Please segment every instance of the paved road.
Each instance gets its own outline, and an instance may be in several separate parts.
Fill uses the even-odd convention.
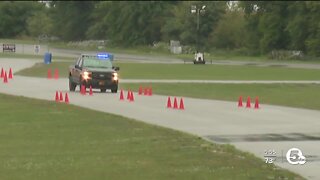
[[[81,96],[78,91],[69,94],[71,104],[110,113],[117,114],[153,124],[186,132],[199,136],[211,141],[219,143],[229,143],[234,145],[239,149],[250,152],[263,159],[264,150],[273,149],[278,153],[276,164],[300,174],[309,179],[320,179],[320,173],[318,172],[320,168],[320,134],[319,130],[320,122],[320,111],[266,105],[262,104],[260,110],[242,108],[238,108],[236,102],[229,102],[213,100],[203,100],[191,98],[184,98],[185,110],[174,110],[166,108],[167,96],[154,95],[149,97],[147,96],[138,96],[135,92],[135,102],[127,102],[119,101],[119,94],[105,93],[94,92],[94,96]],[[64,92],[68,92],[68,84],[67,79],[51,80],[43,78],[35,78],[16,76],[7,84],[0,83],[0,92],[3,93],[48,100],[54,100],[56,90],[60,90]],[[289,165],[283,157],[288,149],[294,147],[301,148],[308,161],[304,166]],[[25,67],[32,66],[35,61],[19,60],[14,61],[1,59],[0,66],[6,68],[12,67],[14,72]]]

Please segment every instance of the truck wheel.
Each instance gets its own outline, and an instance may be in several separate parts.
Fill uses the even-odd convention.
[[[112,94],[113,93],[117,93],[117,88],[113,89],[111,89]]]
[[[69,90],[73,92],[74,92],[76,88],[76,84],[74,83],[70,80],[69,81]]]
[[[107,89],[100,89],[100,90],[102,93],[107,91],[105,90]]]

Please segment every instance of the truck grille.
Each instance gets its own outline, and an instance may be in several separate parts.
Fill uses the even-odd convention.
[[[111,80],[112,78],[112,73],[106,73],[96,72],[92,72],[92,79],[105,80]]]

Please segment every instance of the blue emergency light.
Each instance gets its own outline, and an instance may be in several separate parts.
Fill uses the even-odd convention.
[[[98,53],[97,56],[98,59],[105,60],[110,60],[110,54],[108,53]]]

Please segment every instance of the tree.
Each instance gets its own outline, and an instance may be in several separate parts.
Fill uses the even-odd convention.
[[[112,2],[108,1],[101,1],[95,5],[94,9],[91,15],[91,20],[92,18],[93,22],[90,27],[89,26],[86,32],[86,36],[87,38],[100,39],[104,39],[108,38],[107,33],[107,31],[109,27],[109,20],[107,15],[110,10],[109,7],[112,7]]]
[[[81,40],[86,39],[86,33],[88,29],[92,23],[91,18],[91,14],[97,2],[91,1],[52,1],[50,6],[51,8],[50,16],[53,21],[53,31],[55,35],[67,41],[72,40]]]
[[[308,4],[306,4],[309,14],[308,12],[307,18],[309,27],[307,31],[308,31],[308,36],[305,41],[307,52],[312,55],[316,56],[320,56],[320,20],[319,22],[320,16],[320,3],[315,1],[313,2],[305,2]]]
[[[88,37],[104,38],[109,39],[115,44],[123,46],[146,45],[151,44],[156,41],[160,41],[162,37],[161,27],[164,23],[165,16],[167,15],[167,10],[171,2],[156,2],[152,1],[126,2],[122,1],[118,2],[111,1],[113,2],[102,2],[98,3],[92,16],[94,23],[89,29],[87,33]]]
[[[248,38],[246,41],[246,46],[252,51],[260,50],[261,53],[267,53],[274,49],[287,49],[289,45],[290,39],[289,34],[286,29],[288,21],[288,10],[287,8],[289,3],[285,1],[247,1],[245,2],[240,2],[240,6],[245,9],[244,10],[246,14],[246,19],[247,23],[246,27]]]
[[[42,8],[44,5],[35,1],[30,2],[18,1],[3,1],[1,2],[0,3],[0,37],[11,38],[19,35],[26,34],[27,19],[31,16],[33,12],[38,10]]]
[[[290,44],[289,47],[290,49],[306,51],[305,41],[308,36],[308,30],[306,29],[309,29],[308,21],[306,21],[308,12],[307,7],[305,2],[301,2],[295,1],[297,2],[291,2],[288,6],[288,12],[289,16],[288,23],[285,30],[289,33]]]
[[[162,33],[168,34],[168,38],[180,40],[184,44],[191,44],[195,45],[197,41],[200,47],[205,48],[210,46],[207,40],[209,35],[216,26],[220,18],[224,12],[226,8],[226,3],[217,1],[214,2],[210,1],[184,1],[179,4],[174,8],[172,8],[172,12],[173,16],[167,19],[167,21],[162,29]],[[198,33],[197,30],[197,15],[191,13],[191,5],[196,5],[198,8],[204,5],[206,6],[205,10],[205,14],[200,15],[199,22],[200,20]],[[197,39],[197,33],[198,35],[198,40]]]
[[[263,53],[267,53],[274,49],[287,49],[289,41],[288,32],[287,34],[286,27],[288,19],[287,15],[288,15],[287,9],[288,5],[288,2],[284,1],[274,1],[276,2],[271,2],[267,3],[264,7],[262,7],[265,11],[261,17],[260,19],[259,26],[259,30],[263,35],[260,41],[260,48],[262,52]]]
[[[32,37],[37,37],[41,35],[51,35],[52,33],[52,20],[48,14],[48,9],[43,9],[39,11],[35,11],[32,16],[29,17],[27,21],[27,28],[29,35],[34,36]]]
[[[210,35],[210,39],[209,40],[212,45],[217,48],[226,49],[238,49],[243,48],[245,44],[244,43],[246,38],[245,27],[245,20],[243,11],[227,11],[222,17],[218,23],[217,26],[214,30]]]

